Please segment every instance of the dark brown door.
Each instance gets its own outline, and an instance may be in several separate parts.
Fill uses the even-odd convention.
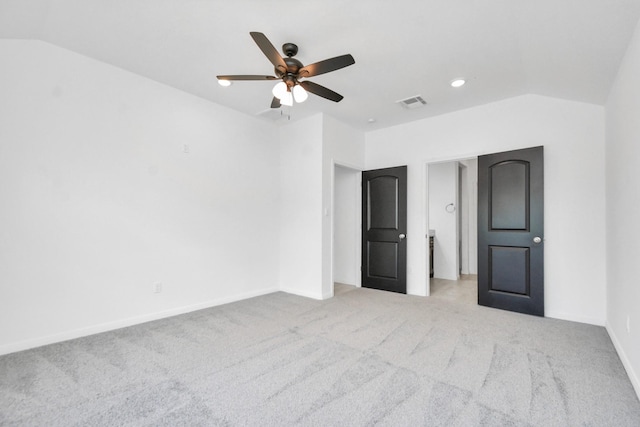
[[[544,234],[543,211],[544,196],[543,191],[543,146],[482,156],[478,157],[478,303],[481,305],[540,316],[544,316],[543,243]]]
[[[407,166],[364,171],[362,177],[362,286],[377,289],[401,293],[406,293],[406,221],[407,185]]]

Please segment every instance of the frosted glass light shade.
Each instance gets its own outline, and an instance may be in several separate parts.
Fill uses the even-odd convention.
[[[285,92],[285,95],[282,97],[280,99],[281,104],[287,106],[292,106],[293,104],[293,98],[291,92]]]
[[[292,90],[294,98],[297,103],[301,103],[305,101],[308,97],[308,93],[306,91],[303,87],[299,85],[295,85]]]
[[[282,82],[278,82],[274,87],[272,91],[273,95],[276,97],[281,100],[285,97],[288,92],[286,83]]]

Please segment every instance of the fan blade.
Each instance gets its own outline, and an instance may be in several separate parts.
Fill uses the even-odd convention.
[[[306,66],[300,69],[298,73],[299,77],[311,77],[333,71],[355,64],[355,59],[349,54],[335,57]]]
[[[280,100],[276,97],[274,96],[271,103],[271,108],[280,108],[281,106]]]
[[[250,35],[261,50],[273,65],[282,72],[285,73],[287,70],[287,66],[284,60],[272,44],[263,33],[257,32],[250,32]]]
[[[219,80],[277,80],[278,78],[279,77],[264,75],[218,75],[217,78]]]
[[[304,81],[299,83],[305,90],[314,94],[335,102],[340,102],[343,98],[343,96],[325,87],[309,81]]]

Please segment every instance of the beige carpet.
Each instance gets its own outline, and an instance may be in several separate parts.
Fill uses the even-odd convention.
[[[422,298],[338,285],[335,298],[320,302],[281,292],[103,334],[0,357],[0,424],[4,426],[136,426],[297,425],[320,426],[435,426],[640,426],[640,405],[624,369],[604,328],[507,312],[441,298]]]

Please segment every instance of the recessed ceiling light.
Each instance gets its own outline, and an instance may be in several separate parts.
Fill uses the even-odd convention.
[[[226,87],[230,86],[233,83],[229,80],[219,79],[218,82],[221,86]]]
[[[451,81],[450,85],[455,88],[458,88],[464,85],[467,82],[463,79],[456,79],[452,81]]]
[[[372,124],[376,122],[376,119],[374,118],[370,118],[366,121],[370,124]]]

